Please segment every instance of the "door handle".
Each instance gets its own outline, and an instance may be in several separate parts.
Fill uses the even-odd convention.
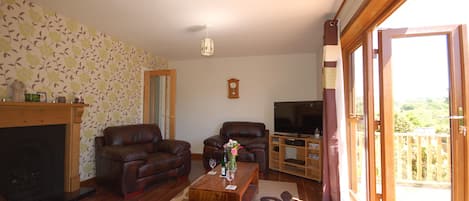
[[[464,116],[460,116],[456,115],[457,116],[450,116],[447,118],[452,119],[460,120],[458,119],[464,119]]]

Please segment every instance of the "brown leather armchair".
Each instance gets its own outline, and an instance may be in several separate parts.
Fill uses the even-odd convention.
[[[96,152],[96,179],[98,183],[111,188],[126,197],[143,192],[146,185],[165,178],[187,176],[191,168],[191,159],[190,144],[186,142],[177,140],[163,140],[158,126],[151,124],[139,124],[137,125],[130,125],[110,127],[106,128],[103,132],[104,136],[95,138]]]
[[[218,164],[219,163],[224,151],[223,145],[230,139],[237,140],[243,148],[238,151],[237,161],[250,162],[255,162],[259,163],[259,169],[261,173],[266,173],[268,169],[268,139],[269,131],[265,129],[265,124],[254,122],[225,122],[220,130],[219,135],[212,136],[204,140],[203,163],[206,170],[210,169],[208,162],[210,158],[216,159]]]

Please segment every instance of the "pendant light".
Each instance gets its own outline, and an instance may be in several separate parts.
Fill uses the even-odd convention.
[[[210,38],[208,38],[208,27],[206,24],[205,27],[206,31],[205,38],[201,40],[201,55],[204,56],[212,56],[214,53],[214,41]]]

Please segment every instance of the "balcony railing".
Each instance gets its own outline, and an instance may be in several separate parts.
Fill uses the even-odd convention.
[[[428,186],[445,188],[449,188],[451,185],[451,155],[450,134],[439,134],[431,133],[427,134],[423,133],[394,133],[394,160],[395,180],[398,185],[421,186]],[[376,148],[380,147],[380,133],[376,131],[375,136]],[[357,153],[358,160],[363,160],[363,148],[358,148]],[[377,171],[377,182],[381,184],[381,172],[379,168]],[[379,154],[376,154],[376,164],[381,164],[381,158]],[[361,140],[357,143],[357,146],[362,147],[364,144],[363,137],[360,137]],[[363,136],[363,132],[358,132],[359,135]],[[361,180],[359,174],[358,176],[359,183]],[[359,169],[358,174],[362,173]],[[361,169],[361,166],[357,168]]]
[[[394,133],[394,146],[395,174],[397,184],[422,185],[427,185],[443,187],[449,187],[451,184],[451,158],[450,135],[446,134],[437,134],[433,133],[429,134],[415,133]]]

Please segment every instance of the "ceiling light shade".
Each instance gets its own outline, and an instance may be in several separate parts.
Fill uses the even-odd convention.
[[[214,53],[214,41],[212,39],[205,37],[207,38],[202,39],[201,42],[201,55],[204,56],[212,56]]]

